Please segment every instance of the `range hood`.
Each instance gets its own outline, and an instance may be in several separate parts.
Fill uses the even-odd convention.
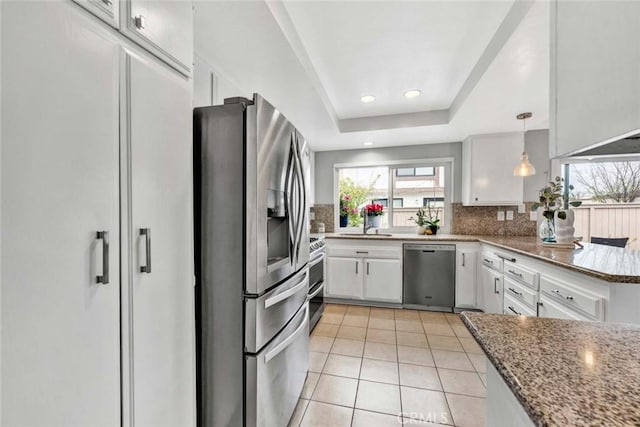
[[[640,129],[628,133],[611,139],[590,147],[582,151],[573,153],[568,157],[584,157],[588,158],[600,156],[625,156],[635,154],[640,155]]]

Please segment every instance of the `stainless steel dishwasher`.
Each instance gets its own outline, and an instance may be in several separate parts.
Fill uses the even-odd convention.
[[[455,263],[456,249],[455,245],[428,244],[404,244],[403,273],[403,306],[409,308],[441,310],[453,311],[455,304]]]

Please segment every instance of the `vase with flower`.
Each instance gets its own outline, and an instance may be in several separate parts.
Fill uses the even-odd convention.
[[[570,200],[570,192],[575,188],[571,185],[565,188],[563,178],[556,176],[554,180],[549,182],[540,191],[539,202],[533,204],[532,209],[534,211],[542,208],[542,214],[543,218],[538,231],[539,236],[543,242],[554,243],[571,243],[574,239],[574,229],[573,225],[574,221],[574,214],[569,207],[577,207],[581,205],[581,201]]]
[[[352,201],[350,195],[342,193],[344,194],[340,194],[340,209],[339,213],[340,225],[341,228],[347,227],[349,222],[349,215],[353,213],[354,209],[352,205]]]
[[[384,209],[383,205],[379,204],[372,203],[365,206],[365,212],[367,216],[367,224],[372,228],[381,228],[382,224],[382,217],[384,213]]]

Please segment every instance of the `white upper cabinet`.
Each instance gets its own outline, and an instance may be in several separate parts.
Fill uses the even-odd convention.
[[[501,206],[522,204],[523,196],[523,177],[513,176],[513,168],[519,163],[523,148],[523,142],[522,133],[503,133],[498,134],[469,136],[463,143],[462,194],[463,204],[467,206],[476,205],[480,206],[495,205]]]
[[[120,404],[120,367],[119,170],[119,46],[103,31],[97,31],[89,18],[70,2],[3,2],[2,7],[2,119],[2,209],[1,388],[2,426],[92,426],[116,427],[121,425]],[[100,239],[97,231],[109,232]]]
[[[167,1],[123,0],[120,5],[122,22],[121,31],[127,36],[184,74],[190,76],[193,68],[193,5],[191,1]]]
[[[76,3],[104,21],[116,29],[119,28],[119,0],[72,0]]]
[[[556,157],[575,152],[606,140],[640,128],[640,24],[640,1],[555,1],[551,9],[551,90],[550,121],[550,156]]]

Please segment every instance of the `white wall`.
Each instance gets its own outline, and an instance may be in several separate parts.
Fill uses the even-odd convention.
[[[323,151],[315,153],[315,204],[327,204],[334,203],[333,197],[334,187],[334,165],[340,163],[358,163],[405,160],[454,157],[454,175],[453,202],[459,202],[461,198],[461,182],[462,142],[453,143],[432,144],[355,150]]]
[[[252,98],[252,93],[238,86],[230,79],[221,74],[215,67],[208,63],[196,53],[194,57],[194,73],[193,77],[194,95],[194,107],[197,107],[223,104],[225,98],[243,96],[248,98]]]
[[[527,202],[537,201],[539,196],[539,191],[545,184],[549,180],[548,171],[550,171],[549,146],[549,130],[534,130],[525,133],[525,151],[528,155],[530,161],[536,169],[536,175],[524,178],[524,196],[523,200]]]

